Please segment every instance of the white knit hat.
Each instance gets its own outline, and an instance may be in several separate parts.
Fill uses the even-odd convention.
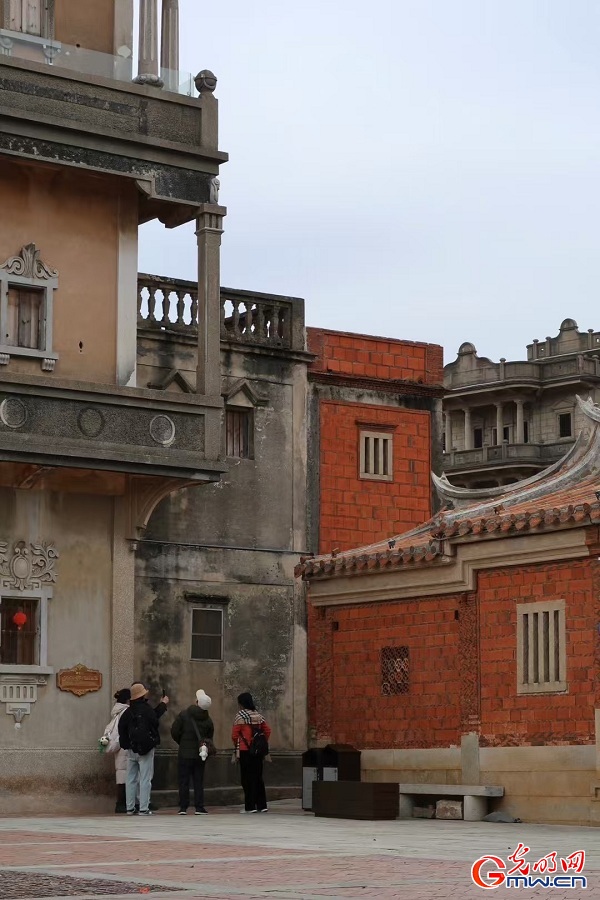
[[[205,693],[203,689],[201,689],[196,692],[197,705],[202,709],[207,711],[210,707],[212,702],[210,697]]]

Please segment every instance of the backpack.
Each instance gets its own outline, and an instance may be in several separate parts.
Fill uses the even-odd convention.
[[[262,727],[262,723],[256,724],[250,723],[250,727],[252,728],[252,737],[251,741],[248,745],[248,750],[250,754],[258,758],[265,758],[269,753],[269,747],[267,739]]]
[[[153,732],[149,718],[139,710],[132,709],[130,719],[128,725],[128,733],[131,750],[141,756],[147,755],[158,743],[157,736]]]

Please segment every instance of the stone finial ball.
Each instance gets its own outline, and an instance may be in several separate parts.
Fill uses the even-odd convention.
[[[212,93],[215,91],[217,84],[217,79],[213,72],[209,70],[201,70],[195,78],[195,84],[197,91],[201,94],[208,92]]]

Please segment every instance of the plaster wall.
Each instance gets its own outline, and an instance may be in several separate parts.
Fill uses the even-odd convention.
[[[130,212],[137,209],[137,195],[134,183],[80,173],[70,169],[39,168],[4,161],[0,174],[0,201],[6,213],[0,223],[0,262],[19,253],[22,246],[35,242],[44,263],[59,271],[58,288],[54,294],[53,349],[59,356],[54,372],[59,377],[109,384],[117,383],[118,298],[120,286],[123,303],[126,299],[123,288],[126,282],[133,291],[135,279],[123,276],[123,263],[119,269],[119,250],[126,246],[128,259],[137,253],[137,218]],[[12,355],[7,372],[40,375],[40,361]],[[131,376],[135,363],[135,333],[129,329],[130,349],[128,354],[120,345],[120,358],[129,357],[129,365],[122,362],[120,383],[127,383],[126,372]],[[128,300],[134,310],[136,299],[134,292]]]
[[[97,741],[108,720],[111,707],[111,620],[113,509],[113,498],[84,495],[14,490],[3,487],[0,491],[1,526],[0,539],[12,545],[17,540],[53,543],[60,556],[56,564],[57,575],[48,615],[48,663],[54,672],[45,676],[47,683],[38,687],[38,698],[18,730],[12,716],[6,714],[4,705],[0,706],[0,753],[3,759],[0,774],[0,814],[15,813],[14,793],[19,793],[19,811],[47,811],[49,795],[55,810],[76,808],[77,795],[98,794],[110,787],[112,776],[109,762],[97,754]],[[103,676],[102,690],[81,697],[58,691],[55,673],[78,663],[99,670]]]
[[[108,54],[113,54],[114,30],[115,0],[94,0],[93,7],[93,15],[90,5],[80,0],[57,0],[55,10],[55,37],[60,42]],[[117,5],[128,0],[116,0]]]

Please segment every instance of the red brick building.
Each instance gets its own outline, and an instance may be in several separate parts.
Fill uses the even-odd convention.
[[[309,527],[312,551],[325,553],[373,543],[418,524],[431,515],[433,500],[430,471],[441,471],[441,406],[443,367],[442,348],[435,345],[308,328],[308,350],[316,356],[309,369]],[[308,678],[309,710],[316,708],[318,613],[308,604]]]
[[[590,427],[563,461],[525,481],[503,488],[469,491],[434,478],[446,508],[422,526],[370,546],[305,561],[300,571],[308,582],[312,622],[310,656],[314,684],[308,716],[318,742],[350,742],[362,749],[365,779],[407,782],[498,784],[506,788],[502,808],[523,820],[600,825],[600,470],[600,408],[579,401]]]

